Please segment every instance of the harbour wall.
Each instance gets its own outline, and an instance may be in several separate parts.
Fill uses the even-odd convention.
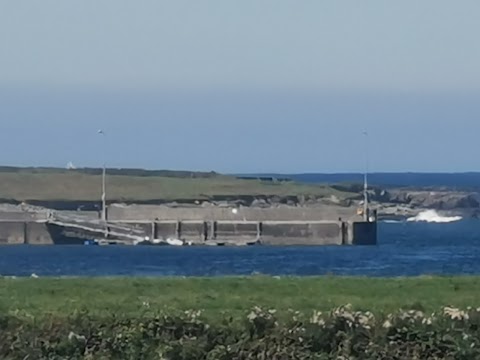
[[[372,245],[377,243],[377,227],[376,222],[363,222],[362,218],[352,208],[331,205],[310,208],[286,206],[262,208],[253,207],[183,206],[176,207],[161,205],[131,205],[111,204],[108,209],[108,219],[113,222],[153,224],[147,236],[156,239],[176,238],[196,244],[219,245],[243,245],[257,242],[266,245]]]
[[[251,245],[255,244],[270,245],[372,245],[376,244],[376,223],[365,223],[333,221],[208,221],[189,220],[185,221],[173,221],[165,220],[152,222],[146,221],[123,221],[119,223],[128,225],[139,230],[150,239],[180,239],[193,245]],[[41,245],[64,244],[79,244],[84,243],[82,239],[65,236],[65,229],[42,222],[20,221],[1,221],[0,226],[0,244],[20,244]]]
[[[154,239],[178,239],[198,245],[251,245],[255,244],[270,245],[375,245],[377,241],[376,222],[367,223],[336,221],[230,221],[226,220],[220,221],[200,221],[190,220],[188,221],[158,221],[151,223],[121,222],[145,229],[145,235]]]
[[[28,221],[15,221],[0,221],[0,245],[5,244],[20,244],[43,245],[54,245],[54,239],[48,227],[45,223]]]
[[[131,221],[182,220],[211,221],[209,220],[224,221],[308,221],[333,220],[336,221],[341,218],[344,221],[362,221],[362,218],[356,215],[356,209],[349,207],[345,207],[332,205],[315,207],[304,207],[284,206],[263,208],[255,207],[231,207],[209,206],[205,207],[199,206],[182,206],[176,207],[161,205],[129,205],[113,204],[108,207],[108,218],[113,221],[127,220]]]

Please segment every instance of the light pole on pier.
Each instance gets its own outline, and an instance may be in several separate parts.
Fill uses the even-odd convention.
[[[368,183],[369,161],[369,139],[368,132],[364,130],[363,134],[365,143],[364,142],[365,150],[365,159],[364,180],[364,206],[363,213],[364,221],[367,222],[369,221],[369,216],[368,211],[369,213],[368,204]]]
[[[102,201],[101,220],[105,223],[107,219],[106,208],[106,170],[105,147],[105,132],[101,129],[97,131],[100,136],[101,134],[102,145],[101,143],[102,150],[101,148],[103,160],[102,175]]]

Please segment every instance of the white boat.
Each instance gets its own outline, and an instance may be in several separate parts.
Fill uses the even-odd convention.
[[[173,246],[183,246],[184,244],[184,242],[183,241],[178,239],[173,239],[170,238],[166,239],[167,244]]]

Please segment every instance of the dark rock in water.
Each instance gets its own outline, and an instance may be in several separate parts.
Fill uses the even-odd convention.
[[[480,210],[476,210],[471,213],[471,218],[478,219],[480,218]]]
[[[480,198],[479,194],[470,194],[470,195],[466,197],[459,200],[457,204],[459,208],[480,208]]]

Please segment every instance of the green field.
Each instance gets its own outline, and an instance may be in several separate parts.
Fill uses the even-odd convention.
[[[334,195],[341,199],[349,198],[358,194],[339,191],[327,185],[315,185],[299,184],[292,182],[263,182],[259,180],[243,180],[228,176],[214,174],[210,176],[202,174],[196,177],[195,173],[191,173],[189,177],[181,172],[179,176],[155,175],[120,175],[118,170],[113,174],[107,174],[107,196],[109,201],[134,201],[190,199],[195,200],[207,200],[215,196],[287,196],[310,195],[318,197],[326,197]],[[97,201],[101,195],[101,175],[94,173],[87,173],[78,171],[54,170],[23,170],[21,171],[0,171],[0,198],[21,201],[33,200],[44,201],[64,200],[69,201]]]
[[[0,283],[0,311],[5,314],[23,313],[38,316],[51,314],[61,316],[67,315],[84,310],[97,315],[115,315],[137,316],[145,311],[158,312],[176,312],[190,309],[203,310],[208,317],[218,318],[224,313],[242,316],[255,306],[277,309],[281,313],[286,313],[290,309],[306,313],[316,310],[326,311],[341,305],[352,304],[354,309],[383,313],[394,312],[400,309],[413,309],[431,312],[448,305],[464,308],[468,306],[476,307],[480,306],[480,277],[428,277],[385,279],[381,278],[347,277],[285,277],[277,278],[258,276],[253,277],[199,278],[64,278],[60,279],[42,278],[36,279],[26,278],[1,278]]]

